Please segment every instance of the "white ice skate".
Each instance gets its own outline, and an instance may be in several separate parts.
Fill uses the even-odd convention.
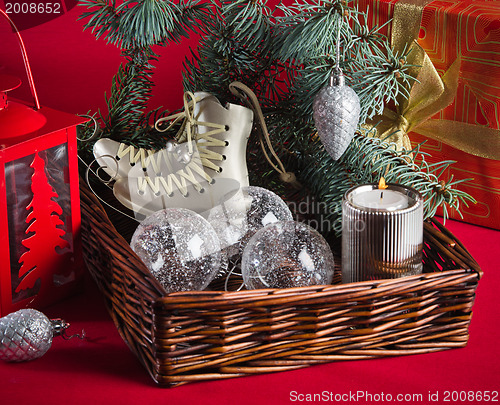
[[[116,197],[122,204],[140,214],[147,215],[167,207],[184,207],[199,213],[203,212],[218,204],[223,195],[248,185],[248,174],[246,162],[246,146],[252,128],[253,114],[251,110],[245,107],[233,104],[222,106],[217,98],[207,93],[198,93],[194,94],[187,92],[184,97],[185,108],[184,112],[159,120],[158,124],[165,121],[177,122],[180,118],[185,120],[176,142],[159,151],[139,149],[107,139],[100,139],[94,148],[94,154],[98,163],[102,166],[107,166],[108,173],[116,178],[113,190]]]

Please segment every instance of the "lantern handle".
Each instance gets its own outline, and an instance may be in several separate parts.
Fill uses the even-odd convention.
[[[29,84],[34,101],[35,107],[34,105],[35,110],[40,110],[40,105],[33,78],[29,61],[25,47],[24,43],[18,29],[12,20],[7,14],[7,13],[0,9],[0,13],[10,24],[12,28],[17,36],[18,40],[20,46],[23,59]]]

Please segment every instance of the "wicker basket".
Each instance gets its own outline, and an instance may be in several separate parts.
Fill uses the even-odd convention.
[[[82,230],[86,263],[103,294],[109,311],[120,334],[159,385],[170,387],[194,381],[229,378],[252,374],[289,370],[326,362],[426,353],[465,346],[468,340],[468,331],[476,288],[482,273],[476,262],[459,241],[445,228],[435,220],[425,223],[424,274],[405,278],[338,285],[233,292],[215,291],[189,292],[166,294],[112,224],[102,206],[82,182]]]

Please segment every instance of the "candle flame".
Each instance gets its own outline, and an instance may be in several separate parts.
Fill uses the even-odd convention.
[[[388,188],[388,186],[386,184],[384,177],[381,177],[379,181],[378,188],[379,189],[383,189],[381,190]]]

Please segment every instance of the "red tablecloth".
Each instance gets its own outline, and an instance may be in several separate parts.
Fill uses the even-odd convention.
[[[158,388],[119,336],[104,307],[99,293],[91,280],[87,280],[83,293],[43,311],[51,318],[62,317],[72,324],[69,332],[74,333],[85,329],[88,339],[84,340],[55,338],[51,350],[43,357],[29,363],[12,364],[0,363],[0,404],[103,404],[107,403],[126,404],[150,403],[161,404],[270,404],[326,402],[334,403],[343,398],[345,403],[374,403],[387,402],[412,403],[446,403],[458,398],[460,403],[500,402],[500,332],[499,321],[500,271],[498,263],[500,246],[500,232],[449,220],[446,225],[467,247],[482,267],[485,274],[479,284],[470,331],[468,347],[430,354],[371,360],[339,362],[305,368],[300,370],[217,381],[194,383],[170,389]],[[489,390],[490,401],[469,402],[471,395],[487,397]]]

